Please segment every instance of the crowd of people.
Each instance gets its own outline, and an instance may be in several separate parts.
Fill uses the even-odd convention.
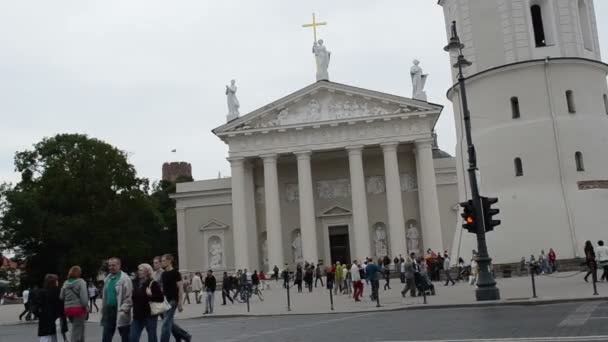
[[[87,284],[82,278],[82,269],[78,266],[71,267],[64,283],[60,287],[58,274],[46,274],[42,288],[37,290],[35,297],[28,293],[29,298],[25,299],[27,314],[38,320],[38,334],[41,342],[56,342],[58,334],[64,335],[71,330],[70,342],[85,342],[85,323],[94,306],[99,312],[96,302],[97,296],[101,296],[101,310],[102,342],[111,342],[117,331],[122,342],[138,342],[145,328],[149,342],[158,342],[157,325],[161,321],[160,342],[168,342],[172,336],[178,341],[191,341],[192,336],[173,321],[175,313],[183,311],[184,287],[181,274],[173,267],[174,259],[172,255],[166,254],[153,260],[153,266],[147,263],[139,264],[137,272],[133,277],[122,271],[121,259],[115,257],[108,259],[108,274],[103,281],[101,290],[91,282]],[[207,310],[212,314],[215,288],[215,278],[211,269],[200,284],[207,292]],[[202,287],[195,291],[198,301],[198,293]],[[58,329],[56,321],[62,322]]]

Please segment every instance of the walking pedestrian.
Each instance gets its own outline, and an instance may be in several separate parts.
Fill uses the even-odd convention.
[[[72,324],[71,342],[85,342],[85,322],[87,315],[87,308],[89,303],[87,286],[85,281],[81,277],[82,273],[79,266],[71,267],[61,290],[59,299],[64,302],[64,310],[65,314]],[[126,340],[122,342],[127,342]]]
[[[548,255],[551,271],[552,272],[557,272],[557,259],[555,251],[554,252],[553,248],[550,248]]]
[[[191,285],[193,293],[194,291],[195,297],[195,301],[197,304],[201,304],[201,296],[200,294],[203,288],[203,282],[202,284],[201,274],[198,272],[196,272],[192,279],[192,283]]]
[[[89,313],[93,313],[93,305],[95,308],[97,313],[98,311],[99,313],[99,309],[96,303],[96,301],[98,294],[98,290],[94,283],[91,280],[88,285],[89,308]]]
[[[338,293],[342,293],[343,282],[344,280],[343,267],[339,261],[337,263],[336,261],[335,278],[334,295],[337,295]]]
[[[29,288],[26,288],[22,293],[22,298],[24,307],[24,311],[19,315],[19,320],[21,321],[23,317],[24,315],[27,322],[31,320],[30,303],[29,299],[30,295],[30,291],[31,292]]]
[[[384,291],[388,290],[386,289],[391,289],[390,284],[390,259],[386,256],[383,263],[383,270],[382,270],[385,282],[384,287]],[[388,263],[387,265],[387,261],[388,259]]]
[[[213,274],[213,270],[208,270],[207,275],[205,279],[205,286],[206,296],[205,301],[206,309],[204,314],[213,314],[214,308],[214,303],[216,287],[216,280]]]
[[[320,263],[318,263],[316,268],[315,271],[315,288],[317,287],[317,283],[320,281],[321,283],[322,288],[324,285],[322,277],[322,264]]]
[[[183,282],[182,282],[184,297],[183,302],[184,306],[186,303],[191,304],[189,295],[191,291],[191,287],[189,282],[188,279],[183,279]]]
[[[599,269],[603,269],[602,275],[600,279],[600,281],[608,280],[608,247],[604,245],[604,241],[600,240],[599,242],[598,240],[598,247],[595,252],[596,254],[596,258],[598,265]]]
[[[282,272],[281,277],[283,280],[283,286],[286,290],[287,289],[289,288],[290,280],[290,274],[289,269],[287,264],[285,264]]]
[[[154,280],[162,285],[162,280],[161,278],[163,271],[161,263],[161,256],[155,256],[153,260],[153,271],[154,269],[153,278]]]
[[[363,290],[363,283],[362,285],[360,270],[358,264],[356,260],[354,260],[351,267],[350,272],[350,276],[352,280],[354,289],[353,293],[353,297],[355,301],[356,302],[360,302],[360,297],[362,296]]]
[[[402,296],[405,297],[409,290],[411,297],[416,297],[415,271],[416,266],[415,255],[414,253],[411,253],[409,257],[405,261],[402,265],[404,272],[404,276],[406,284],[404,288],[401,292]]]
[[[278,282],[279,278],[279,269],[277,265],[275,265],[273,269],[273,276],[276,282]]]
[[[344,283],[345,283],[344,290],[345,294],[349,295],[353,293],[352,286],[353,283],[351,273],[350,271],[352,266],[347,265],[343,268],[344,278],[345,278]]]
[[[153,279],[153,269],[151,265],[143,263],[138,266],[137,278],[133,282],[132,300],[133,306],[133,319],[130,327],[129,342],[139,342],[143,330],[145,329],[148,337],[148,342],[158,342],[157,329],[158,315],[152,315],[150,304],[151,302],[162,303],[164,299],[160,284]]]
[[[298,293],[302,293],[302,292],[303,272],[301,264],[298,264],[296,270],[294,283],[297,285]]]
[[[478,271],[479,273],[478,263],[475,256],[474,257],[471,261],[470,268],[472,269],[470,270],[469,283],[471,285],[475,285],[477,281]]]
[[[446,283],[443,285],[447,287],[450,281],[454,287],[455,281],[452,279],[450,271],[451,266],[450,264],[451,260],[447,252],[445,250],[444,255],[443,268],[445,273],[446,279]]]
[[[373,259],[369,259],[366,269],[366,274],[367,278],[371,284],[372,292],[370,297],[372,301],[376,301],[378,297],[379,283],[379,273],[381,273],[380,269],[373,261]]]
[[[102,313],[101,324],[103,327],[102,342],[112,342],[114,334],[117,329],[122,342],[128,342],[129,332],[131,320],[132,296],[132,281],[128,275],[121,270],[121,260],[116,257],[111,257],[108,262],[109,275],[105,277],[102,300]]]
[[[183,312],[183,307],[182,300],[183,294],[182,279],[181,275],[174,267],[174,257],[170,254],[166,254],[161,257],[161,263],[163,270],[161,279],[162,281],[162,288],[166,299],[172,308],[164,313],[161,330],[160,342],[169,342],[172,334],[177,341],[183,340],[190,342],[192,338],[192,336],[174,322],[175,311]]]
[[[596,255],[592,243],[588,240],[585,244],[584,253],[585,251],[586,264],[588,268],[588,271],[584,278],[585,281],[588,282],[588,277],[592,274],[592,279],[595,283],[597,280],[597,270]]]
[[[309,292],[312,292],[313,290],[313,270],[314,266],[311,265],[305,270],[304,279],[307,289],[308,287]]]
[[[43,288],[38,293],[36,297],[33,301],[31,307],[38,316],[38,336],[40,337],[39,342],[58,342],[57,335],[56,321],[64,316],[64,308],[63,303],[60,299],[58,276],[54,274],[48,274],[45,276]]]
[[[233,305],[234,302],[230,295],[230,291],[233,285],[232,284],[232,277],[229,277],[227,272],[224,272],[223,276],[222,285],[222,305],[226,305],[226,298],[228,298]]]

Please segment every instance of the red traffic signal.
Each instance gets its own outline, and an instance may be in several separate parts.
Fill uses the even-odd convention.
[[[460,205],[463,209],[461,216],[464,221],[463,228],[472,233],[476,233],[477,229],[476,220],[474,213],[473,204],[473,200],[468,200],[470,201],[460,203]]]

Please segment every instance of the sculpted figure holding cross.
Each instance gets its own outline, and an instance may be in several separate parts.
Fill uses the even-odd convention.
[[[330,60],[331,52],[327,51],[327,50],[322,39],[317,40],[317,27],[327,25],[327,23],[323,22],[317,22],[315,14],[313,12],[313,22],[310,24],[306,24],[302,27],[313,27],[313,34],[314,42],[312,51],[315,56],[317,72],[316,77],[317,81],[325,80],[329,80],[328,69]]]
[[[313,46],[313,52],[316,58],[317,71],[316,76],[317,81],[329,80],[328,70],[331,54],[331,52],[327,51],[326,47],[322,44],[325,42],[321,39],[317,41],[319,42],[315,42]]]

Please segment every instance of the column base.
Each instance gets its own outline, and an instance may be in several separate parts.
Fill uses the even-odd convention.
[[[490,287],[480,287],[476,289],[476,300],[479,301],[491,301],[500,300],[500,292],[498,288],[494,286]]]

